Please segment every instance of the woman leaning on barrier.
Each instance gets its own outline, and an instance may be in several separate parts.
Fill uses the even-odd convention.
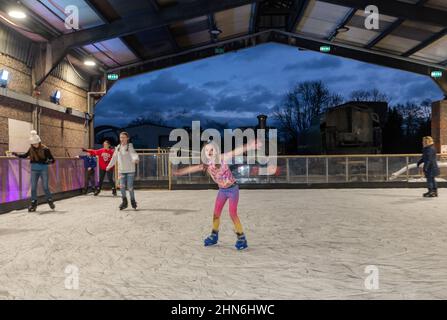
[[[28,209],[29,212],[35,212],[37,207],[37,187],[39,178],[42,178],[42,182],[47,201],[51,209],[54,210],[55,206],[53,202],[52,195],[49,189],[49,183],[48,166],[55,162],[54,158],[51,153],[50,149],[41,143],[41,140],[36,131],[31,131],[30,142],[31,145],[28,151],[24,154],[18,154],[14,152],[11,154],[20,158],[29,158],[31,165],[31,203]]]
[[[424,197],[438,197],[437,186],[436,179],[434,178],[440,174],[439,168],[437,162],[437,153],[434,144],[433,138],[429,136],[425,136],[427,137],[423,137],[423,153],[422,158],[418,161],[417,166],[419,167],[422,163],[424,164],[423,169],[425,176],[427,180],[428,192],[423,194]]]

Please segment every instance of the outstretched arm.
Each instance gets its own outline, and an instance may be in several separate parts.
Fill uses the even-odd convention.
[[[204,171],[205,168],[203,164],[201,164],[199,165],[189,166],[175,171],[174,170],[172,174],[175,176],[179,176],[186,175],[192,173],[203,171]]]
[[[249,151],[259,149],[263,145],[261,141],[255,140],[253,140],[248,143],[242,146],[235,148],[233,151],[223,154],[223,159],[226,160],[231,159],[234,157],[239,156]]]
[[[11,154],[16,157],[24,159],[28,158],[30,155],[30,151],[28,150],[27,152],[23,154],[19,154],[15,152],[12,152]]]
[[[98,150],[90,149],[88,149],[82,148],[82,151],[88,153],[93,156],[99,156],[99,154]]]

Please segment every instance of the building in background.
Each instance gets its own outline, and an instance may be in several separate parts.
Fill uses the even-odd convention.
[[[348,102],[343,104],[329,109],[322,115],[313,119],[312,125],[303,136],[302,141],[299,147],[299,153],[310,154],[374,154],[381,153],[382,149],[382,129],[386,121],[388,106],[387,102]]]

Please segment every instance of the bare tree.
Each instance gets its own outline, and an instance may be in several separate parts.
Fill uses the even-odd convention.
[[[382,93],[376,88],[375,88],[371,90],[356,90],[351,93],[350,98],[353,101],[358,101],[377,102],[390,102],[391,100],[386,94]]]
[[[321,81],[308,81],[298,84],[286,94],[281,104],[277,106],[275,111],[274,116],[284,131],[293,142],[297,143],[301,134],[311,127],[312,119],[321,114],[328,108],[342,103],[343,99],[340,95],[331,93],[325,84]]]
[[[129,123],[129,126],[135,126],[148,124],[153,125],[165,125],[165,121],[161,113],[157,112],[154,112],[149,115],[144,116],[140,116],[135,119]]]

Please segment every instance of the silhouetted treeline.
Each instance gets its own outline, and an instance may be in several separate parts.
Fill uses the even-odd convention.
[[[422,136],[431,135],[431,100],[425,100],[419,103],[411,102],[393,105],[389,97],[377,89],[367,90],[357,90],[352,92],[347,99],[335,92],[331,92],[327,85],[321,81],[306,81],[295,85],[285,94],[283,100],[275,107],[274,118],[278,125],[280,141],[285,153],[292,154],[297,152],[301,137],[318,119],[329,108],[351,101],[387,102],[389,106],[387,121],[382,124],[383,153],[420,153]]]

